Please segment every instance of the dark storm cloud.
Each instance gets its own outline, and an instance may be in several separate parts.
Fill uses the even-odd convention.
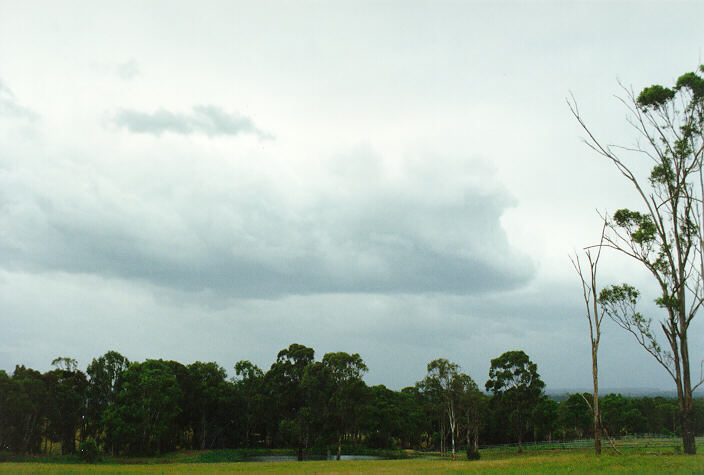
[[[179,114],[163,109],[159,109],[151,113],[138,111],[130,109],[122,109],[114,116],[113,121],[117,126],[124,127],[132,133],[144,133],[158,136],[167,132],[184,135],[198,133],[211,136],[247,134],[253,134],[263,138],[269,138],[269,136],[258,129],[251,120],[247,117],[236,114],[231,114],[214,105],[195,105],[190,114]]]
[[[38,116],[34,111],[20,104],[11,89],[8,87],[0,80],[0,117],[4,116],[6,117],[31,120],[35,120]]]
[[[233,184],[230,194],[206,188],[189,189],[182,202],[170,196],[142,196],[137,190],[120,190],[107,194],[100,183],[88,183],[92,178],[75,176],[76,183],[61,183],[63,190],[46,189],[40,180],[27,180],[28,175],[10,173],[0,194],[0,258],[7,269],[35,272],[55,271],[88,274],[150,282],[165,287],[189,291],[211,291],[219,295],[242,297],[276,297],[293,294],[340,293],[424,293],[475,294],[514,288],[528,282],[534,271],[531,262],[511,249],[498,219],[511,201],[500,191],[490,192],[469,188],[447,197],[424,191],[363,182],[355,193],[334,187],[302,205],[290,205],[287,195],[271,183]],[[192,183],[180,183],[173,187],[191,187]]]

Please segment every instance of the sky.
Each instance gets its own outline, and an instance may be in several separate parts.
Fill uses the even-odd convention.
[[[591,129],[605,142],[631,145],[636,139],[617,96],[655,83],[670,84],[702,62],[704,4],[700,2],[504,2],[392,1],[29,2],[0,0],[0,367],[9,372],[19,363],[45,371],[56,356],[76,357],[81,368],[111,349],[131,359],[162,358],[183,362],[216,361],[230,372],[237,361],[247,359],[267,370],[280,350],[295,342],[315,348],[317,358],[332,350],[360,354],[369,368],[365,381],[400,389],[424,378],[427,362],[440,357],[455,361],[483,387],[491,360],[508,350],[525,350],[550,389],[588,389],[591,384],[590,346],[579,282],[567,256],[599,239],[599,212],[638,206],[637,197],[611,166],[588,149],[565,100],[572,94]],[[670,389],[673,385],[666,372],[614,323],[605,322],[600,353],[601,387]],[[643,309],[657,319],[654,284],[640,267],[615,254],[605,254],[599,273],[604,285],[628,281],[643,290]],[[704,359],[703,315],[689,330],[692,361]]]

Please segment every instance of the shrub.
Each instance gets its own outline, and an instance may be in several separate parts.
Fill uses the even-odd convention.
[[[79,445],[79,458],[84,461],[88,463],[95,463],[98,459],[100,453],[98,445],[94,439],[89,437]]]
[[[475,450],[474,451],[472,447],[468,447],[467,450],[467,459],[471,461],[474,460],[479,460],[480,456],[479,451]]]

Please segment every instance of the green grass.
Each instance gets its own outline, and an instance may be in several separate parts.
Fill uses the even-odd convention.
[[[98,465],[156,465],[202,463],[219,463],[240,462],[249,457],[264,456],[296,456],[296,449],[289,449],[245,448],[247,449],[184,450],[148,456],[113,456],[102,454],[96,463]],[[0,471],[3,466],[1,462],[12,463],[22,463],[52,465],[70,465],[83,463],[76,454],[70,455],[48,454],[15,454],[0,451]],[[371,455],[387,459],[409,458],[409,454],[405,451],[394,449],[347,448],[343,453],[347,455]],[[326,449],[310,449],[304,452],[304,456],[325,454]]]
[[[398,460],[358,461],[285,462],[267,463],[238,462],[228,463],[194,463],[104,464],[99,465],[42,463],[0,463],[0,473],[50,473],[55,474],[88,473],[207,473],[240,472],[297,473],[436,473],[484,473],[491,472],[514,473],[606,473],[621,472],[644,473],[704,473],[704,455],[689,456],[679,455],[603,455],[599,457],[584,451],[552,451],[540,453],[527,453],[520,455],[505,453],[482,454],[482,460],[474,462],[433,458],[421,458]]]

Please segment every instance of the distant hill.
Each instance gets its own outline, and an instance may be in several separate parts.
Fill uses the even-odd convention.
[[[676,398],[677,394],[675,390],[666,390],[659,388],[635,388],[623,387],[619,388],[609,387],[599,388],[600,397],[611,393],[620,394],[626,397],[657,397]],[[546,390],[546,394],[552,399],[559,401],[566,399],[571,394],[578,393],[592,393],[592,388],[553,388]],[[702,396],[702,391],[697,391],[693,394],[696,398]]]

